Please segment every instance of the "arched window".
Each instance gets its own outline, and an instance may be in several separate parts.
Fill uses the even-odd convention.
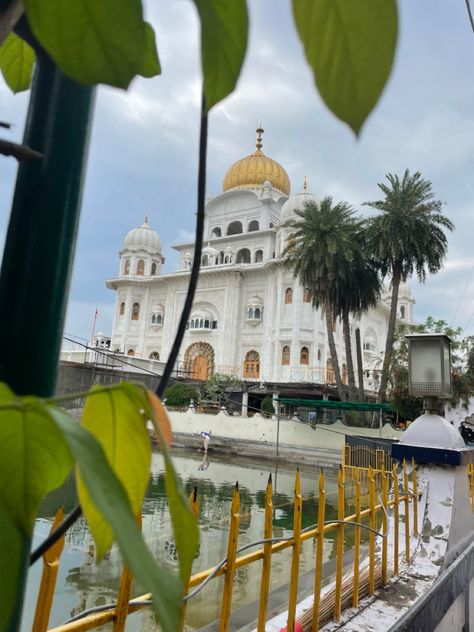
[[[245,356],[244,363],[243,378],[259,378],[260,374],[260,361],[258,352],[254,350],[248,351]]]
[[[121,302],[120,305],[119,310],[119,314],[120,316],[124,315],[125,311],[125,302]]]
[[[261,308],[257,307],[255,307],[254,312],[254,319],[261,319]]]
[[[247,248],[242,248],[237,252],[236,261],[237,264],[241,263],[246,264],[252,263],[251,262],[251,254],[249,249]]]
[[[303,365],[308,365],[309,363],[309,351],[308,347],[304,346],[301,348],[300,355],[300,364]]]
[[[214,227],[212,230],[211,235],[211,239],[218,238],[222,237],[221,236],[221,228],[219,227]]]
[[[317,355],[317,359],[319,363],[321,360],[321,349],[318,349]]]
[[[239,221],[233,221],[228,225],[227,230],[227,235],[230,235],[239,234],[243,232],[242,225],[243,224]]]
[[[156,262],[153,262],[151,268],[151,275],[156,275],[157,266]]]
[[[249,307],[248,309],[247,316],[248,319],[253,319],[254,317],[254,309],[253,307]]]
[[[156,351],[150,352],[149,359],[154,360],[159,360],[159,353]]]
[[[135,354],[135,353],[134,349],[130,348],[127,352],[127,355],[130,356],[134,356]]]
[[[342,366],[341,380],[344,385],[347,383],[347,368],[345,363],[343,363]]]
[[[210,322],[207,318],[204,322],[204,328],[209,329],[210,327]]]
[[[401,319],[405,319],[405,306],[402,305],[400,308],[400,315]]]
[[[255,261],[256,263],[264,261],[263,260],[263,251],[261,250],[257,250],[255,253]]]
[[[310,303],[311,301],[311,293],[309,288],[304,288],[303,295],[303,302],[306,303]]]
[[[326,364],[326,382],[331,384],[334,383],[334,373],[333,366],[331,358],[328,358]]]
[[[153,313],[151,316],[151,324],[155,324],[156,322],[156,314]]]
[[[256,220],[251,220],[248,226],[248,232],[252,232],[260,230],[259,229],[259,222]]]
[[[124,268],[124,274],[126,275],[130,274],[130,259],[128,259],[125,261]]]
[[[139,320],[140,308],[140,307],[139,303],[134,303],[132,307],[132,312],[131,319],[134,320]]]
[[[160,324],[160,326],[163,322],[163,314],[161,313],[157,313],[156,316],[156,324]]]
[[[293,292],[292,288],[287,288],[285,292],[285,304],[292,304],[293,300]]]
[[[284,365],[289,365],[290,363],[290,347],[286,344],[282,349],[282,359],[281,364]]]
[[[139,259],[137,263],[137,269],[136,274],[140,276],[142,276],[144,275],[145,263],[143,259]]]
[[[201,263],[202,266],[209,266],[209,258],[207,254],[206,254],[202,256]]]

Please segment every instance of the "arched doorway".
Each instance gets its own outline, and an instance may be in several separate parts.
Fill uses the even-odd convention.
[[[214,351],[212,347],[209,343],[197,342],[190,345],[187,349],[184,357],[185,369],[192,379],[205,380],[211,377],[214,372]]]

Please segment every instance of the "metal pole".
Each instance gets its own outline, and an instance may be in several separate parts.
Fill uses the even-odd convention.
[[[36,71],[32,89],[23,142],[44,155],[42,159],[20,163],[0,274],[0,330],[2,334],[0,342],[0,380],[6,382],[18,394],[52,395],[54,391],[80,212],[80,208],[93,106],[94,88],[77,83],[65,77],[48,56],[38,50]]]
[[[358,327],[355,331],[356,345],[357,364],[358,372],[358,379],[359,395],[360,401],[365,401],[364,386],[363,364],[361,343],[360,330]]]
[[[43,155],[42,159],[21,163],[19,167],[0,274],[0,381],[4,381],[18,394],[49,396],[54,393],[79,217],[93,104],[94,89],[77,83],[65,77],[42,51],[37,51],[37,60],[23,142]],[[17,602],[6,632],[18,632],[20,625],[31,542],[29,537],[24,533],[22,556],[24,565],[18,570]]]
[[[279,406],[278,404],[277,413],[277,429],[276,448],[276,455],[278,458],[279,454],[279,441],[280,421],[280,413]]]

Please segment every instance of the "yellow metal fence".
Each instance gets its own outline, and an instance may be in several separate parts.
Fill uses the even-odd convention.
[[[229,630],[235,572],[238,568],[262,561],[257,630],[265,632],[272,557],[285,549],[292,549],[291,571],[288,592],[288,608],[287,621],[288,631],[294,630],[298,590],[301,547],[308,541],[315,541],[314,596],[312,606],[299,620],[305,630],[317,630],[332,618],[339,620],[343,609],[350,606],[357,607],[360,597],[373,594],[377,586],[385,584],[391,574],[399,574],[399,521],[403,521],[405,534],[403,550],[405,559],[410,560],[410,531],[417,534],[417,487],[416,471],[412,466],[410,474],[405,462],[400,472],[394,467],[388,471],[383,467],[379,470],[342,465],[338,475],[337,490],[337,519],[326,520],[325,475],[320,473],[317,497],[317,524],[302,529],[302,498],[299,471],[296,472],[293,505],[293,535],[287,538],[273,537],[273,494],[271,477],[266,488],[263,539],[255,544],[257,550],[243,553],[254,545],[247,545],[239,550],[240,496],[238,485],[234,489],[230,512],[230,523],[226,559],[216,566],[195,574],[191,577],[185,592],[189,598],[213,578],[225,575],[220,614],[220,632]],[[118,597],[115,605],[102,612],[96,612],[55,628],[54,632],[83,632],[111,622],[113,632],[123,632],[128,615],[150,603],[150,594],[130,600],[132,576],[126,566],[122,573]],[[54,588],[63,542],[59,541],[43,558],[43,575],[38,597],[33,632],[46,632],[53,600]],[[321,584],[325,538],[329,532],[336,532],[335,576],[332,587],[323,591]],[[353,561],[344,569],[344,534],[347,529],[353,529]],[[361,535],[368,530],[368,555],[361,558]],[[393,551],[389,561],[388,544],[389,522],[393,531]],[[200,514],[196,492],[190,497],[194,512]],[[348,491],[354,497],[354,512],[348,513]],[[186,601],[183,601],[183,627]],[[382,543],[376,547],[377,537]]]

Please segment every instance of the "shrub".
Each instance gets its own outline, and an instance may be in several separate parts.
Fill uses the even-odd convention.
[[[164,395],[166,399],[166,404],[169,406],[175,406],[179,407],[188,406],[192,398],[196,404],[199,400],[199,392],[195,387],[180,383],[174,383],[171,387],[167,388]]]
[[[274,415],[275,411],[273,404],[273,400],[271,396],[267,396],[262,400],[261,404],[261,408],[262,412],[266,414],[266,416]]]

